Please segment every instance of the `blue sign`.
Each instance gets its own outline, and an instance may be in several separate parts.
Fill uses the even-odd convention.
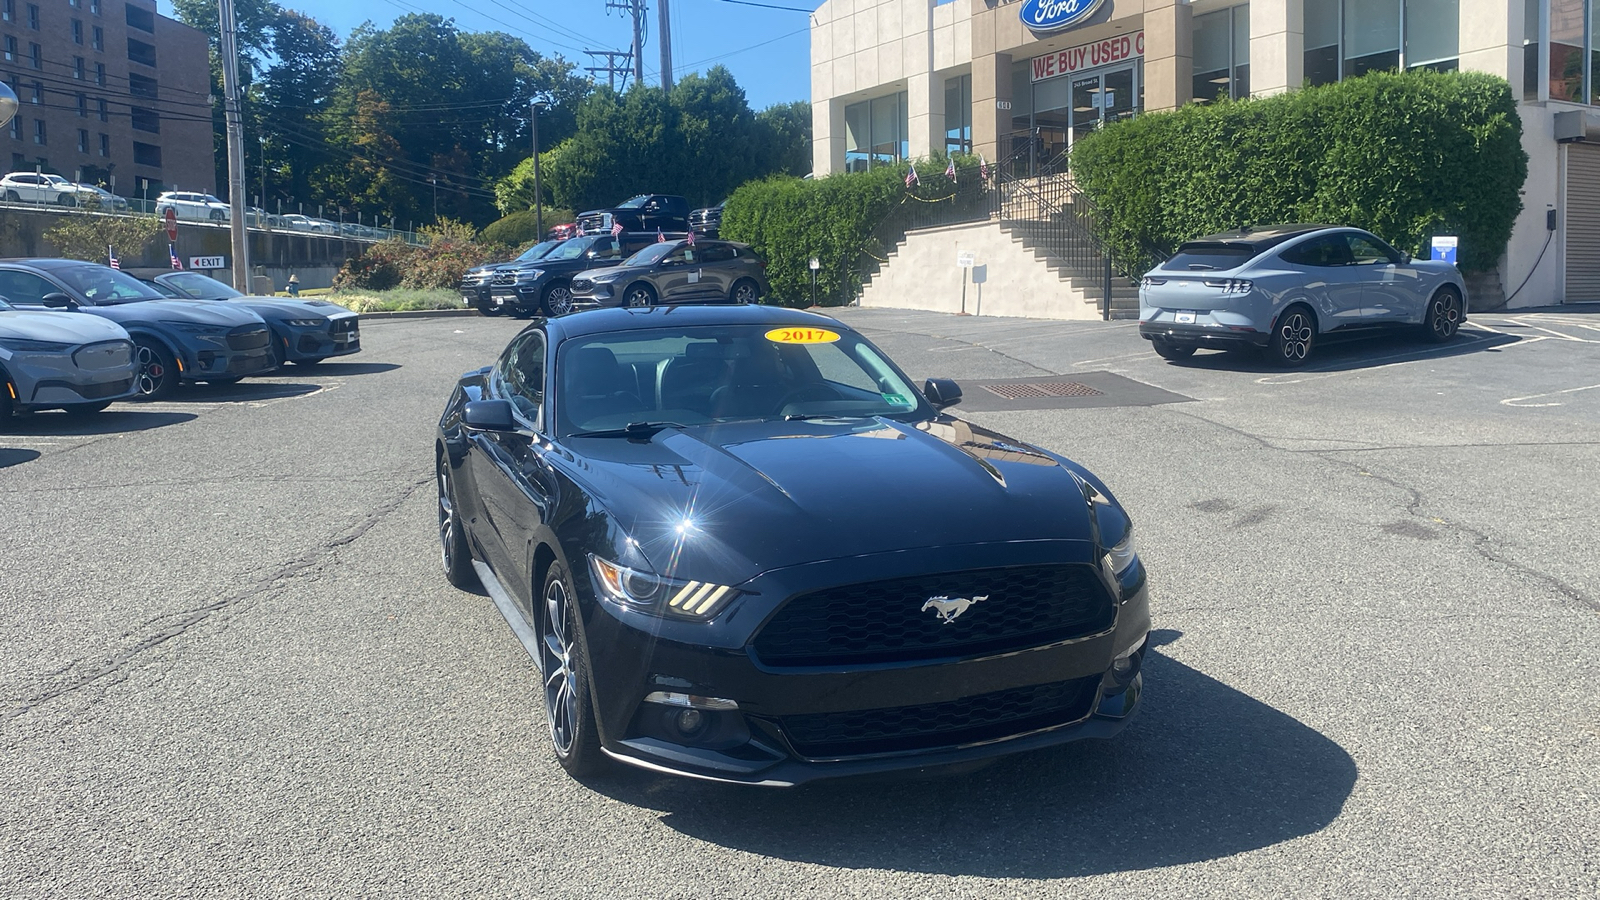
[[[1434,236],[1431,241],[1431,259],[1443,261],[1453,264],[1457,262],[1458,236]]]
[[[1105,0],[1024,0],[1019,9],[1019,16],[1026,27],[1035,32],[1046,32],[1063,30],[1085,23],[1102,5]]]

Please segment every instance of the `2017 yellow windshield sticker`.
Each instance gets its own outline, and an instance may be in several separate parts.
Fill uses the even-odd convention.
[[[826,329],[797,327],[793,328],[780,328],[769,331],[765,336],[769,341],[780,343],[798,344],[831,343],[839,341],[841,336],[837,333]]]

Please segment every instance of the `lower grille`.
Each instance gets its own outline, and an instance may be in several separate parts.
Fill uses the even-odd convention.
[[[881,709],[782,717],[777,721],[796,751],[807,758],[829,758],[924,750],[994,740],[1075,722],[1089,716],[1101,677],[1097,675],[1068,681],[1007,690],[947,702]]]
[[[75,387],[74,390],[82,397],[89,400],[102,399],[126,393],[130,387],[133,379],[124,379],[122,380]]]
[[[1086,564],[985,569],[850,585],[800,595],[788,601],[758,633],[752,645],[759,662],[772,667],[842,666],[935,660],[1008,652],[1103,632],[1115,622],[1115,604],[1095,570]]]
[[[270,340],[270,335],[265,325],[249,325],[237,327],[229,331],[227,337],[228,347],[233,350],[250,350],[268,347]]]
[[[263,370],[269,367],[271,359],[269,354],[259,354],[257,355],[235,355],[230,358],[227,369],[227,374],[234,375],[242,375]]]

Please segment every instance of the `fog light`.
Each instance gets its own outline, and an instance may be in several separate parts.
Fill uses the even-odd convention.
[[[694,738],[704,731],[707,723],[707,716],[698,709],[689,708],[679,711],[674,720],[675,728],[686,738]]]

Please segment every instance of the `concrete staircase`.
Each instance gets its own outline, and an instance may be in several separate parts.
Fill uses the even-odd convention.
[[[1481,312],[1501,309],[1507,303],[1498,268],[1484,272],[1472,273],[1465,276],[1468,299],[1469,312]]]
[[[1098,310],[1103,299],[1103,262],[1095,263],[1092,271],[1070,263],[1063,258],[1063,250],[1052,245],[1062,236],[1058,229],[1052,229],[1048,223],[1027,221],[1001,221],[1001,227],[1005,232],[1071,288],[1073,292],[1082,296]],[[1110,319],[1137,319],[1139,311],[1138,286],[1124,277],[1113,274]],[[1099,254],[1090,252],[1072,254],[1081,257],[1099,258]]]

